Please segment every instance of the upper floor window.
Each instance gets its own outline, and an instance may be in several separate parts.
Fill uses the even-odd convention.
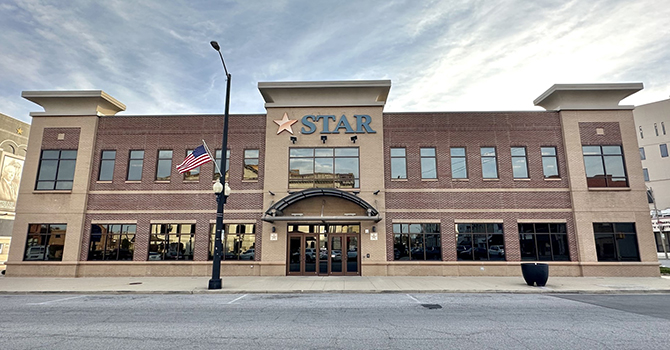
[[[436,223],[424,224],[417,224],[393,224],[394,242],[394,260],[442,260],[441,249],[441,245],[440,224]]]
[[[255,224],[225,224],[224,230],[225,234],[222,238],[223,251],[222,260],[255,260]],[[215,239],[215,232],[216,228],[215,224],[210,224],[210,231],[209,260],[213,259]]]
[[[541,151],[543,170],[544,178],[559,178],[558,164],[557,159],[557,154],[556,147],[541,147]]]
[[[649,181],[650,181],[648,170],[647,168],[643,168],[643,171],[644,181],[648,182]]]
[[[171,177],[172,167],[172,162],[173,150],[159,150],[158,153],[157,165],[156,176],[156,181],[170,181]]]
[[[659,136],[659,133],[657,123],[654,123],[654,128],[656,137],[657,136]]]
[[[627,187],[628,185],[622,150],[621,146],[583,146],[583,154],[587,179],[587,183],[588,187]]]
[[[216,151],[215,149],[215,159],[217,165],[218,163],[218,168],[225,172],[224,181],[228,181],[229,177],[230,154],[230,150],[226,150],[226,159],[225,168],[223,168],[222,163],[222,158],[221,160],[222,153],[221,149],[217,149]],[[214,181],[220,177],[219,171],[215,165],[214,170],[214,175],[213,179]]]
[[[503,223],[459,223],[455,225],[457,248],[457,254],[458,260],[505,260],[505,249],[503,233]]]
[[[436,158],[436,152],[435,148],[420,148],[421,164],[421,179],[437,179]]]
[[[136,224],[95,224],[91,226],[91,233],[88,258],[89,261],[98,260],[133,260],[134,247],[136,230]]]
[[[593,223],[593,227],[595,238],[596,249],[598,261],[640,261],[635,223]]]
[[[406,156],[406,152],[405,148],[390,148],[391,162],[391,179],[407,179]]]
[[[248,149],[244,151],[244,161],[243,180],[258,180],[259,164],[259,150],[255,149]]]
[[[639,130],[640,138],[642,139],[644,138],[643,133],[642,126],[639,126]]]
[[[468,179],[467,170],[466,149],[463,147],[454,147],[450,149],[452,179]]]
[[[661,157],[668,157],[668,151],[667,144],[660,144],[660,151]]]
[[[99,173],[99,181],[112,181],[115,164],[116,151],[110,150],[102,151],[101,156],[100,168]]]
[[[513,176],[515,178],[528,178],[528,168],[526,151],[526,147],[511,147],[512,164]]]
[[[143,168],[144,150],[131,150],[129,154],[128,170],[127,179],[129,181],[141,181]]]
[[[149,245],[149,251],[148,260],[152,261],[157,260],[193,260],[194,238],[195,224],[152,224]]]
[[[358,148],[291,148],[289,151],[289,188],[293,189],[314,188],[359,188],[359,152]]]
[[[71,190],[73,186],[74,175],[76,162],[77,150],[42,150],[37,179],[36,190]]]
[[[184,178],[183,176],[184,181],[199,181],[200,170],[199,166],[195,168],[188,171],[184,173]],[[193,153],[193,150],[187,150],[186,154],[186,158],[187,157]]]
[[[496,151],[495,147],[481,147],[480,151],[481,151],[482,176],[485,179],[493,179],[498,178],[497,166]]]
[[[65,237],[67,224],[30,224],[23,261],[61,261],[64,249]]]
[[[521,256],[521,260],[533,260],[544,261],[569,260],[569,253],[567,233],[565,223],[520,223],[518,225]]]
[[[661,122],[662,131],[663,135],[666,135],[666,131],[665,127],[664,122]]]
[[[645,152],[644,147],[640,147],[639,149],[641,160],[646,160],[646,156]]]

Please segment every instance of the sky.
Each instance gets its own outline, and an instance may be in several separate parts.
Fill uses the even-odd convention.
[[[120,0],[1,0],[0,5],[0,112],[30,123],[29,113],[43,111],[41,107],[21,98],[22,90],[103,90],[127,106],[123,115],[154,114],[222,114],[225,91],[225,77],[219,56],[208,42],[218,40],[232,80],[230,111],[234,113],[265,113],[264,102],[258,90],[258,82],[283,81],[367,80],[388,79],[393,82],[385,111],[463,111],[542,110],[531,102],[554,84],[643,82],[645,89],[621,101],[627,105],[641,105],[670,97],[670,0],[587,0],[574,1],[548,0],[419,1],[325,0],[172,0],[168,1]]]

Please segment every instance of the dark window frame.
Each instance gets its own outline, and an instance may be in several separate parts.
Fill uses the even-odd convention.
[[[183,173],[183,181],[186,182],[199,182],[201,171],[200,166]],[[187,149],[186,152],[185,158],[189,156],[194,150],[195,149]]]
[[[147,254],[147,261],[173,261],[177,260],[188,261],[193,261],[194,253],[194,244],[196,225],[189,223],[182,223],[177,222],[173,223],[150,224],[149,248]],[[186,247],[182,247],[182,236],[189,236],[190,250],[186,250]],[[178,242],[176,253],[171,247]],[[190,226],[189,232],[183,232],[186,226]],[[176,237],[176,241],[171,241],[171,236]],[[173,227],[176,227],[176,232],[171,232]],[[192,254],[185,254],[181,251],[189,252]],[[158,239],[159,236],[164,236],[164,239]]]
[[[646,160],[646,155],[644,147],[640,147],[639,149],[641,160]]]
[[[536,261],[570,261],[570,256],[569,241],[567,233],[567,223],[548,223],[538,222],[536,223],[518,223],[520,252],[521,260]],[[551,258],[549,259],[540,258],[540,251],[538,248],[538,235],[548,236],[548,241],[550,245],[549,250],[551,253]],[[532,236],[534,257],[524,256],[524,243],[527,239],[522,236]],[[564,242],[566,254],[561,259],[556,257],[562,254],[557,254],[555,244],[559,241],[558,236]],[[547,229],[538,232],[537,225],[546,225]],[[532,231],[528,232],[526,229],[532,224]]]
[[[641,261],[640,257],[639,244],[636,229],[636,224],[627,222],[599,223],[594,222],[593,225],[595,245],[598,261]],[[635,236],[633,240],[635,253],[633,257],[622,257],[622,248],[621,246],[626,239],[630,239],[631,236]],[[613,244],[606,245],[608,237]],[[625,230],[626,226],[632,227],[632,231]],[[608,225],[611,225],[612,229],[608,229]],[[613,249],[613,251],[605,251],[608,249]],[[628,249],[633,248],[628,246]]]
[[[113,176],[115,168],[116,150],[102,150],[101,152],[99,170],[98,181],[113,181]],[[108,175],[103,178],[103,171],[106,164],[109,168],[111,165],[111,171]],[[109,153],[113,151],[113,157],[109,158]],[[107,159],[106,157],[107,154]]]
[[[524,146],[512,146],[510,148],[512,163],[512,174],[514,179],[530,179],[530,173],[528,161],[528,157],[527,148]],[[517,174],[514,167],[515,163],[515,158],[516,160],[523,159],[524,164],[525,176],[517,176]],[[519,150],[523,150],[523,155],[514,155],[514,151],[515,149]]]
[[[407,158],[407,149],[404,147],[392,147],[389,149],[390,161],[390,166],[391,180],[400,179],[408,179]],[[396,169],[399,170],[404,170],[404,176],[401,174],[397,174],[396,170],[394,170],[394,159],[402,159],[403,163],[403,169]],[[401,156],[395,155],[394,157],[393,152],[395,150],[402,150],[404,154]]]
[[[89,247],[87,261],[132,261],[134,256],[134,247],[137,228],[137,224],[92,224],[89,242]],[[113,254],[109,254],[112,250],[108,249],[109,242],[116,239],[119,243],[113,251]],[[124,240],[128,241],[127,246],[124,248]],[[119,226],[118,232],[114,229]],[[96,225],[99,229],[99,233],[97,232]],[[100,242],[99,246],[95,243]]]
[[[62,261],[62,257],[64,250],[65,241],[67,230],[67,224],[63,223],[56,224],[29,224],[26,242],[23,257],[23,261]],[[62,226],[64,230],[60,231],[54,231],[51,227]],[[63,244],[51,244],[55,239],[62,240]],[[37,249],[33,249],[33,247],[37,247]]]
[[[228,181],[229,179],[230,160],[230,156],[231,152],[229,148],[226,151],[226,160],[225,169],[223,169],[224,174],[224,182]],[[215,161],[220,167],[224,166],[221,164],[222,150],[220,149],[216,149],[215,152]],[[220,175],[216,166],[214,166],[213,173],[213,181],[215,181],[220,178]]]
[[[480,154],[482,170],[482,179],[499,179],[500,177],[497,160],[497,148],[494,146],[480,146]],[[495,177],[485,176],[485,162],[493,160],[493,165],[495,168]],[[484,155],[484,149],[493,149],[493,155]]]
[[[171,181],[172,167],[172,162],[174,155],[173,150],[169,149],[160,149],[157,151],[156,164],[155,181],[164,181],[168,182]],[[159,172],[163,163],[168,163],[168,169],[170,169],[169,173],[165,176],[159,177]],[[161,152],[170,152],[170,157],[161,157]]]
[[[457,223],[454,225],[455,229],[455,234],[457,253],[457,261],[506,261],[506,255],[505,251],[506,247],[503,223],[486,222],[484,223]],[[477,241],[475,236],[479,236],[485,234],[485,247],[474,246],[474,242]],[[460,239],[470,242],[470,247],[461,243],[465,243]],[[486,252],[486,258],[482,258],[482,250]],[[495,240],[499,240],[498,244],[490,244]],[[495,255],[496,259],[490,258]],[[497,246],[496,249],[491,247]]]
[[[467,151],[467,147],[450,147],[450,151],[451,163],[450,161],[451,169],[451,173],[452,179],[468,179],[468,168]],[[464,177],[460,177],[455,176],[454,169],[454,161],[455,159],[463,162],[465,175]],[[463,149],[463,155],[454,155],[454,150],[460,150]]]
[[[649,182],[650,180],[648,169],[649,168],[643,168],[643,174],[644,180],[645,182]]]
[[[223,248],[221,260],[233,261],[246,260],[255,261],[258,255],[255,254],[256,232],[256,225],[249,223],[232,223],[228,224],[224,224],[224,228],[222,234],[222,244]],[[216,225],[212,222],[210,225],[210,240],[208,256],[208,260],[213,260],[213,255],[215,240],[215,235]],[[251,246],[246,247],[244,244],[245,240],[247,242],[251,241]],[[232,243],[233,251],[228,251],[229,243]],[[231,226],[235,226],[235,232],[230,231]]]
[[[437,179],[438,177],[437,158],[437,152],[436,147],[421,147],[420,150],[421,179]],[[424,160],[432,160],[432,164],[434,171],[434,177],[424,176]],[[424,156],[423,153],[424,150],[432,150],[433,154],[432,156],[428,155]]]
[[[243,155],[244,155],[243,164],[243,172],[242,181],[251,181],[259,179],[260,155],[260,149],[245,149]],[[247,177],[248,169],[250,173],[254,173],[251,167],[254,165],[256,165],[256,171],[254,176]],[[251,157],[247,156],[247,152],[256,152],[256,157]],[[254,160],[256,164],[252,164]]]
[[[126,174],[126,181],[141,181],[143,176],[143,164],[145,152],[144,150],[129,150],[128,162],[128,166]],[[139,178],[131,178],[131,169],[133,168],[133,164],[139,164]],[[138,157],[139,152],[141,152],[141,157]]]
[[[560,178],[561,176],[559,167],[557,147],[555,146],[541,146],[540,149],[541,157],[542,159],[543,175],[545,179],[552,178]],[[550,165],[554,165],[556,170],[556,174],[548,174],[546,170]],[[553,150],[553,154],[544,154],[545,150],[549,151],[551,149]],[[548,164],[552,162],[555,164]]]
[[[77,150],[67,149],[43,149],[41,151],[39,167],[37,172],[35,188],[36,191],[72,191],[76,168]],[[46,167],[47,162],[52,162],[56,160],[56,166],[53,176],[45,179],[41,177],[48,175],[43,172]],[[47,152],[58,152],[57,157],[45,158],[44,157]],[[65,162],[72,162],[71,169],[64,167]],[[47,183],[52,183],[52,186],[44,187]]]
[[[620,145],[582,145],[582,152],[584,161],[585,171],[587,178],[587,186],[590,188],[614,188],[629,187],[629,180],[627,173],[625,158],[623,152],[623,147]],[[626,180],[624,181],[615,181],[608,178],[608,171],[606,157],[616,157],[620,158],[620,164],[623,170],[623,177],[618,176],[615,178]],[[590,177],[588,176],[587,159],[593,159],[598,158],[600,162],[602,173],[603,174]],[[599,147],[599,154],[585,154],[585,147]],[[609,153],[604,153],[603,148],[606,147],[619,147],[619,154]]]
[[[289,147],[288,178],[288,188],[299,190],[311,188],[329,188],[360,189],[360,147]],[[297,174],[298,178],[292,178],[292,172],[291,165],[292,161],[307,160],[311,160],[311,174]],[[356,159],[356,174],[346,173],[339,174],[335,171],[338,165],[338,160],[351,160]],[[316,167],[317,169],[318,159],[325,160],[332,159],[332,173],[327,173],[323,172],[321,176],[317,176]],[[302,151],[312,155],[292,155],[292,153],[298,154]],[[346,152],[352,152],[355,150],[356,155],[347,155]],[[330,149],[332,155],[327,155]],[[316,153],[324,153],[318,155]]]
[[[441,224],[437,223],[393,223],[394,261],[442,261]],[[435,243],[427,249],[427,242]],[[420,248],[417,244],[421,244]]]
[[[668,157],[668,149],[667,144],[659,144],[660,154],[662,158],[664,158]]]

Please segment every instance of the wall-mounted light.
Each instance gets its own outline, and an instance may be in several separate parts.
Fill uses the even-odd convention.
[[[353,191],[352,193],[356,195],[357,195],[361,192],[359,191]]]
[[[321,138],[322,143],[324,143],[325,145],[327,138],[327,136],[326,135],[322,135]]]
[[[352,143],[356,143],[357,137],[355,134],[354,136],[350,136],[352,137],[350,138],[352,142]]]
[[[273,233],[276,232],[276,227],[274,226],[273,225],[272,230]]]
[[[374,195],[378,195],[380,191],[381,190],[377,190],[373,192]]]
[[[376,232],[376,226],[372,226],[372,232]]]
[[[291,135],[290,140],[294,145],[297,141],[297,137],[293,136],[292,137]]]
[[[276,194],[272,192],[273,191],[268,191],[270,195],[274,196]]]

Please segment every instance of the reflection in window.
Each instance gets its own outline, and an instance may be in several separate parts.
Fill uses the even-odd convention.
[[[497,168],[496,151],[494,147],[481,147],[481,153],[482,175],[484,179],[491,179],[498,178]]]
[[[42,150],[37,179],[36,190],[71,190],[73,185],[76,160],[77,150]]]
[[[660,144],[659,147],[660,147],[660,151],[661,157],[668,157],[668,151],[667,144]]]
[[[640,261],[635,223],[593,223],[593,225],[598,261]]]
[[[441,245],[440,224],[435,223],[433,224],[393,224],[394,242],[394,260],[442,260],[441,249]]]
[[[222,259],[225,260],[255,260],[255,224],[226,224],[222,233],[223,254]],[[210,230],[209,260],[213,259],[215,241],[216,225],[211,223]]]
[[[436,158],[436,152],[435,148],[420,148],[421,164],[421,179],[437,179]]]
[[[135,224],[94,224],[91,228],[91,233],[88,258],[89,261],[100,260],[133,260],[136,226]]]
[[[186,181],[199,181],[200,170],[199,166],[195,168],[188,171],[184,173],[183,180]],[[193,150],[187,150],[186,153],[186,157],[188,157],[191,153],[192,155]]]
[[[648,182],[649,181],[650,181],[648,169],[647,168],[643,168],[643,171],[644,181]]]
[[[317,188],[359,188],[359,152],[358,148],[292,148],[288,151],[290,156],[289,163],[289,188],[294,189]]]
[[[407,179],[406,156],[406,152],[405,148],[390,148],[391,164],[391,179]]]
[[[172,169],[172,156],[173,150],[159,150],[158,153],[157,165],[156,178],[157,181],[170,181]]]
[[[244,151],[244,167],[243,180],[258,180],[259,162],[259,150],[256,149],[254,150],[249,149]]]
[[[583,146],[583,154],[586,172],[588,187],[627,187],[628,185],[621,146]]]
[[[194,236],[195,228],[195,224],[152,224],[150,237],[148,261],[171,260],[193,260]]]
[[[457,256],[458,260],[505,260],[505,248],[503,234],[503,223],[460,223],[455,225],[457,245]]]
[[[215,149],[215,160],[218,165],[218,168],[225,172],[225,177],[224,182],[228,181],[229,179],[230,154],[230,150],[226,150],[226,159],[225,170],[222,166],[221,159],[222,154],[221,149],[217,149],[216,151]],[[213,180],[215,181],[220,178],[220,175],[216,166],[214,168],[214,173]]]
[[[640,147],[639,149],[641,160],[646,160],[646,156],[644,147]]]
[[[541,151],[543,170],[544,178],[560,178],[559,174],[558,167],[556,147],[541,147]]]
[[[99,181],[112,181],[115,164],[116,151],[110,150],[105,150],[107,151],[102,151],[101,156],[100,168],[99,173]]]
[[[144,154],[144,150],[131,150],[129,156],[128,170],[127,179],[129,181],[141,181],[142,177],[143,164]]]
[[[28,234],[24,256],[24,261],[62,261],[67,224],[30,224]]]
[[[519,233],[521,260],[550,261],[566,261],[570,260],[566,227],[565,223],[521,223],[518,225]]]
[[[528,178],[528,168],[526,152],[526,147],[511,147],[512,164],[513,176],[515,178]]]
[[[466,179],[468,176],[467,172],[466,149],[463,147],[455,147],[450,149],[452,178],[455,179]]]

